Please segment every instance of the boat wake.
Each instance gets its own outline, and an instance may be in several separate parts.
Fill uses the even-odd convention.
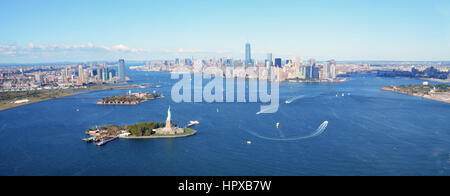
[[[256,115],[262,114],[266,112],[276,110],[277,108],[277,106],[270,106],[266,108],[261,110],[262,111],[257,112]]]
[[[297,100],[306,97],[304,95],[300,95],[300,96],[293,97],[285,101],[287,102],[284,103],[289,104]]]
[[[292,141],[308,139],[319,136],[324,133],[328,125],[328,121],[324,121],[312,134],[305,136],[296,137],[290,138],[274,138],[263,136],[255,132],[247,130],[249,133],[261,139],[276,141]]]

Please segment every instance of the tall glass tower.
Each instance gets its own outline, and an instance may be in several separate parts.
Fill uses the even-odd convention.
[[[273,65],[273,61],[272,58],[273,60],[272,53],[268,53],[265,61],[266,68],[272,67]]]
[[[119,81],[125,81],[125,63],[124,59],[120,59],[119,61],[118,70]]]
[[[252,65],[251,52],[251,47],[250,43],[248,43],[246,44],[245,53],[245,62],[247,67],[250,67],[248,66]]]

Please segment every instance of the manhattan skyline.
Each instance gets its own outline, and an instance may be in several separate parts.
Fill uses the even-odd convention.
[[[263,61],[270,52],[274,57],[287,58],[294,56],[324,60],[332,59],[345,60],[447,61],[450,50],[450,3],[446,1],[348,1],[343,2],[327,1],[247,1],[243,2],[231,1],[224,2],[192,1],[56,1],[22,1],[1,1],[0,16],[5,19],[1,25],[5,27],[0,33],[0,63],[30,63],[75,61],[79,62],[124,59],[138,60],[170,59],[192,57],[225,57],[244,59],[243,43],[251,43],[252,58]]]

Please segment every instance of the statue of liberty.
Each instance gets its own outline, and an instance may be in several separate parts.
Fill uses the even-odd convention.
[[[171,116],[170,105],[168,109],[168,114],[166,122],[167,121],[171,121]]]
[[[166,128],[172,129],[170,128],[172,128],[171,125],[171,114],[170,107],[169,105],[168,111],[168,115],[166,121]]]

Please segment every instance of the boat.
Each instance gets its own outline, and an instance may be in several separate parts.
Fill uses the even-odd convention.
[[[277,122],[276,127],[279,128],[280,124],[281,123]]]
[[[288,100],[284,102],[287,104],[289,104],[292,103]]]
[[[188,125],[186,126],[188,127],[190,127],[201,124],[198,122],[200,121],[190,121]]]
[[[253,143],[251,141],[247,141],[247,145],[248,143],[249,145]]]
[[[83,138],[82,140],[88,143],[96,141],[96,137],[91,137],[87,138]]]

